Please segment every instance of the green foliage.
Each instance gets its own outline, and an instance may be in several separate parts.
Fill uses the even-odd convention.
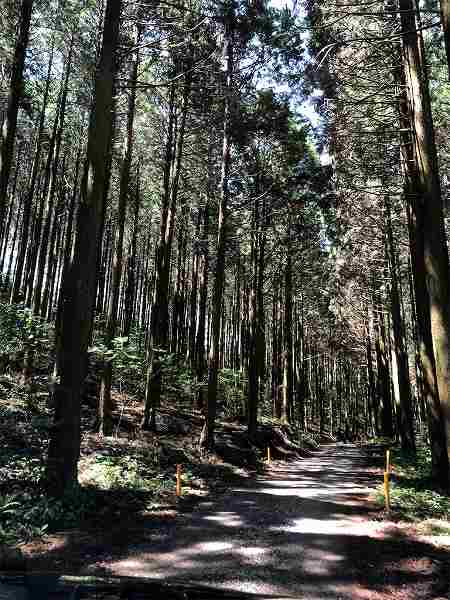
[[[39,490],[39,483],[44,473],[44,465],[41,458],[33,455],[31,449],[25,448],[18,450],[7,446],[4,450],[0,459],[0,475],[1,489],[5,491],[0,494],[0,543],[12,543],[22,540],[26,540],[41,536],[47,531],[49,514],[48,509]],[[17,425],[17,420],[21,415],[19,411],[10,409],[10,411],[2,410],[0,415],[10,426],[11,431],[18,438],[19,429]],[[32,416],[30,426],[34,428],[43,426],[42,420],[36,421]],[[5,490],[12,490],[6,494]]]
[[[442,522],[429,521],[429,522],[423,524],[421,528],[424,534],[436,536],[444,535],[446,536],[450,536],[450,523],[446,524]]]
[[[419,447],[415,456],[404,452],[399,449],[393,449],[392,454],[392,461],[398,474],[403,478],[420,481],[424,484],[429,483],[431,475],[431,454],[428,447]]]
[[[148,456],[101,456],[95,455],[83,465],[83,486],[74,489],[61,500],[57,500],[46,495],[40,488],[39,484],[44,473],[43,464],[37,459],[24,458],[15,460],[9,465],[9,469],[15,469],[20,478],[28,477],[26,490],[0,496],[0,543],[11,544],[36,538],[54,530],[72,528],[84,521],[96,521],[107,513],[115,514],[128,511],[131,505],[150,506],[156,497],[164,491],[175,491],[175,482],[163,475]]]
[[[392,506],[401,510],[407,518],[418,519],[434,517],[448,517],[450,514],[450,503],[449,499],[435,491],[429,490],[418,490],[416,486],[406,487],[394,483],[392,495]]]
[[[294,423],[295,438],[298,444],[302,446],[306,446],[310,448],[318,448],[320,444],[320,433],[304,431],[301,431],[296,428]]]
[[[223,402],[225,416],[233,418],[233,417],[242,415],[246,402],[246,392],[245,388],[246,378],[240,371],[236,371],[232,369],[223,369],[219,371],[219,377],[218,379],[220,396]]]
[[[145,371],[145,358],[134,345],[130,345],[128,337],[117,337],[113,339],[111,346],[106,345],[103,341],[99,341],[88,351],[102,361],[111,361],[114,369],[114,379],[119,385],[128,382],[138,382],[143,387],[145,379],[141,376]]]
[[[114,369],[114,384],[120,386],[122,385],[128,389],[134,388],[135,393],[143,395],[145,388],[147,361],[145,354],[138,347],[138,336],[114,338],[110,347],[105,344],[100,336],[88,351],[100,361],[111,361]],[[160,363],[164,390],[169,394],[175,394],[185,400],[193,401],[197,388],[203,383],[197,383],[191,369],[185,360],[181,360],[176,354],[155,348],[155,354]]]
[[[391,479],[391,508],[407,520],[416,521],[433,518],[450,519],[450,498],[445,494],[434,488],[431,476],[431,454],[428,448],[423,447],[418,449],[416,458],[403,452],[399,449],[394,450],[392,456],[392,462],[394,469],[394,474]],[[377,490],[376,499],[380,507],[384,505],[383,489],[381,487]]]
[[[115,490],[119,489],[134,490],[156,493],[167,487],[167,482],[154,471],[150,469],[148,464],[139,457],[119,456],[96,456],[94,460],[90,462],[85,471],[84,478],[88,483],[92,484],[101,489],[108,490]]]
[[[195,381],[193,372],[185,361],[181,361],[175,354],[164,352],[159,352],[159,358],[161,365],[164,388],[170,393],[174,393],[181,396],[185,399],[194,400],[195,395],[198,385]]]
[[[42,536],[46,531],[48,527],[43,524],[36,522],[33,517],[33,508],[25,504],[25,501],[18,496],[10,495],[12,496],[0,496],[0,544],[12,544],[20,541]]]
[[[77,527],[83,522],[99,524],[103,518],[112,518],[119,514],[128,515],[132,506],[136,511],[151,506],[159,495],[167,490],[174,491],[175,481],[161,474],[157,447],[144,449],[119,456],[104,456],[92,454],[80,462],[80,475],[83,485],[73,490],[60,501],[46,496],[41,483],[45,474],[45,450],[51,421],[48,409],[41,403],[38,414],[30,411],[25,400],[16,397],[16,390],[13,398],[0,402],[0,431],[4,444],[0,458],[0,543],[12,544],[37,538],[51,531]]]
[[[128,345],[128,337],[118,337],[114,338],[110,347],[101,342],[90,348],[88,352],[95,354],[105,360],[111,360],[116,368],[126,368],[137,369],[139,365],[140,356],[134,352],[136,350]]]
[[[30,540],[41,536],[52,530],[72,527],[91,514],[95,514],[98,509],[95,497],[90,490],[80,488],[73,491],[61,500],[57,500],[47,496],[43,493],[24,493],[5,496],[0,496],[0,543],[15,543]]]
[[[20,304],[12,304],[0,303],[0,345],[2,354],[12,358],[19,355],[25,351],[42,352],[47,352],[51,343],[51,334],[52,326],[39,317],[34,316],[30,309]]]

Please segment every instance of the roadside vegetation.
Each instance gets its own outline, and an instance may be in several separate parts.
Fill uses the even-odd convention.
[[[3,337],[3,372],[0,376],[0,436],[2,440],[2,452],[0,456],[0,544],[14,545],[34,540],[52,532],[82,527],[94,530],[118,519],[132,521],[152,512],[178,508],[185,502],[226,487],[232,481],[263,468],[266,446],[271,444],[273,456],[295,456],[301,449],[317,447],[317,435],[304,433],[294,444],[295,430],[282,425],[278,419],[263,418],[261,426],[265,435],[251,445],[245,437],[242,412],[245,392],[243,378],[228,369],[221,370],[219,380],[218,452],[204,457],[199,444],[203,420],[200,412],[192,408],[199,387],[189,367],[173,355],[165,354],[161,360],[165,385],[163,401],[157,413],[158,435],[140,430],[142,388],[141,368],[146,359],[135,338],[116,338],[108,351],[102,344],[100,335],[94,334],[95,344],[90,350],[90,368],[81,413],[82,429],[79,486],[59,499],[45,493],[46,454],[52,423],[51,375],[53,327],[30,315],[23,307],[0,304],[1,330]],[[112,393],[115,405],[112,435],[100,436],[96,428],[99,367],[106,353],[114,363],[116,381]],[[33,354],[33,368],[27,378],[23,377],[23,355],[31,350]],[[182,498],[176,499],[176,464],[182,464]]]
[[[436,535],[450,535],[450,498],[445,490],[439,489],[431,476],[431,453],[428,447],[419,445],[415,456],[403,451],[398,447],[394,447],[392,451],[391,496],[391,512],[386,518],[406,521],[420,525],[419,531],[425,534]],[[383,487],[381,486],[377,489],[376,500],[378,507],[383,508],[385,503]]]

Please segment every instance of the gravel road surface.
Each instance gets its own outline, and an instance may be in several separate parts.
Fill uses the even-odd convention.
[[[415,581],[411,581],[411,595],[403,595],[406,587],[392,578],[387,567],[392,552],[401,559],[405,553],[403,540],[393,539],[386,533],[384,524],[368,517],[373,509],[366,498],[380,478],[374,476],[367,455],[356,446],[339,444],[323,447],[311,457],[288,463],[272,463],[264,475],[232,489],[216,500],[201,502],[193,512],[182,515],[174,522],[158,528],[146,541],[132,546],[125,558],[102,564],[111,574],[155,578],[171,582],[200,583],[248,593],[274,597],[297,597],[305,600],[361,598],[372,600],[389,597],[414,598]],[[422,579],[421,574],[416,572],[416,580]],[[406,550],[405,560],[412,559]]]

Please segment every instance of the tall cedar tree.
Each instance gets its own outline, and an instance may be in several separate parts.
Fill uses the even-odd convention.
[[[60,377],[55,390],[55,414],[50,440],[46,476],[47,489],[51,494],[60,497],[77,484],[77,470],[80,448],[80,402],[81,390],[86,373],[87,351],[92,324],[97,282],[97,264],[105,197],[107,157],[112,127],[114,81],[116,70],[116,56],[118,44],[122,4],[121,0],[108,0],[105,13],[101,54],[95,82],[94,101],[89,124],[87,155],[81,187],[81,196],[74,252],[62,292],[60,331],[57,350]]]

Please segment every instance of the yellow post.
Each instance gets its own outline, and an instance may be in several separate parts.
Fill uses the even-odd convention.
[[[271,454],[270,447],[267,447],[267,462],[270,463],[271,461]]]
[[[390,510],[390,496],[389,477],[389,473],[385,471],[384,476],[384,485],[385,503],[385,507],[387,512],[391,511]]]
[[[385,505],[386,511],[389,512],[390,510],[390,472],[391,468],[390,459],[390,449],[386,449],[386,469],[384,473],[384,485]]]
[[[181,496],[181,466],[182,465],[178,464],[176,466],[176,495],[177,497]]]

